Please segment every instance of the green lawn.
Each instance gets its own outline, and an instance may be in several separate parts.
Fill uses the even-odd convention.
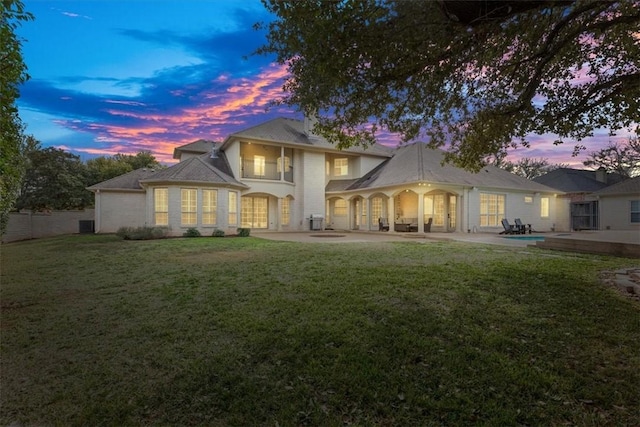
[[[123,241],[113,236],[72,236],[2,245],[1,284],[1,424],[46,425],[228,425],[246,426],[349,425],[640,425],[640,305],[599,283],[599,271],[637,265],[637,260],[448,242],[413,242],[366,244],[299,244],[248,238],[211,238]]]

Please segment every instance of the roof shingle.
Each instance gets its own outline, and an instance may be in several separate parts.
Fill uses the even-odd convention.
[[[537,192],[552,192],[556,190],[493,166],[486,166],[477,173],[474,173],[443,162],[444,156],[444,151],[429,148],[426,143],[418,142],[398,148],[392,158],[386,161],[350,186],[347,190],[355,190],[369,188],[380,188],[400,185],[406,183],[417,183],[422,182],[508,189]]]
[[[280,117],[260,124],[231,135],[224,141],[223,148],[230,140],[240,138],[255,139],[277,143],[282,143],[321,148],[327,150],[331,150],[386,157],[391,156],[391,149],[380,144],[376,144],[366,147],[356,146],[343,150],[338,150],[335,145],[329,142],[324,137],[317,137],[309,138],[304,131],[304,124],[302,121],[293,119]]]

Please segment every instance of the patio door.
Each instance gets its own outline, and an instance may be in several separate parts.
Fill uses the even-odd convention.
[[[587,201],[585,202],[577,202],[571,203],[571,229],[576,231],[583,230],[599,230],[598,201]]]
[[[424,195],[424,222],[427,223],[430,217],[432,220],[431,231],[435,231],[446,232],[455,231],[457,218],[456,216],[457,204],[457,199],[454,194],[446,193],[432,193]]]
[[[242,228],[261,228],[266,229],[268,226],[268,197],[257,197],[243,196],[241,200],[241,209]]]
[[[453,194],[449,194],[448,217],[448,231],[452,232],[456,230],[457,214],[457,197]]]

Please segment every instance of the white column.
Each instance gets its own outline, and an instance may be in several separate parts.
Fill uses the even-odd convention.
[[[418,219],[417,217],[418,225],[418,231],[421,232],[425,232],[424,227],[424,191],[421,191],[417,193],[418,197]]]
[[[395,232],[394,222],[395,224],[395,204],[394,197],[392,196],[388,198],[388,205],[387,216],[391,232]]]
[[[282,231],[282,225],[281,221],[282,215],[282,198],[278,196],[277,200],[277,204],[276,221],[275,219],[276,224],[276,228],[278,231]]]

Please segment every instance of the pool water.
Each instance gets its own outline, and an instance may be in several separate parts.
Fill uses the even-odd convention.
[[[538,241],[542,241],[546,238],[543,236],[505,236],[505,238],[510,239],[519,240]]]

